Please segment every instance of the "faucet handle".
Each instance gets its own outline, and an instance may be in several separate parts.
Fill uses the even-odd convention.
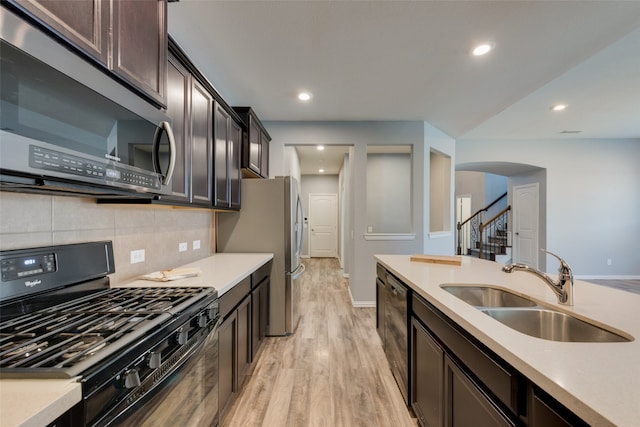
[[[553,253],[542,248],[540,250],[545,253],[551,255],[559,260],[560,264],[559,270],[558,271],[562,274],[567,274],[572,275],[572,271],[571,268],[567,262],[559,256]]]

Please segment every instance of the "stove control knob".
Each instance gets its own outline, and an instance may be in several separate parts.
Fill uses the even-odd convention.
[[[151,369],[156,369],[160,367],[162,362],[161,359],[161,353],[151,352],[149,357],[148,364]]]
[[[208,323],[208,317],[205,313],[201,313],[198,317],[198,326],[202,328],[206,327]]]
[[[188,332],[189,331],[180,329],[177,333],[177,341],[179,345],[184,345],[187,343],[188,339]]]
[[[126,389],[129,389],[137,387],[141,385],[141,383],[137,369],[130,369],[125,372],[125,376],[124,380]]]

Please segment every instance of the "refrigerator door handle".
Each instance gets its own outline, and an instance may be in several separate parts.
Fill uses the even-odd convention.
[[[292,280],[296,280],[297,279],[303,274],[306,269],[305,265],[301,263],[292,273],[288,273],[291,275]]]
[[[297,243],[297,250],[298,254],[302,254],[302,246],[304,238],[304,210],[302,206],[302,201],[298,194],[297,201],[296,217],[299,211],[300,215],[300,222],[296,224],[299,228],[299,239]],[[297,223],[297,217],[296,220]]]

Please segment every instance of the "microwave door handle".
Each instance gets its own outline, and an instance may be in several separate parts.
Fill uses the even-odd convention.
[[[163,176],[162,184],[167,185],[171,182],[175,167],[176,154],[176,147],[174,135],[170,123],[166,121],[162,121],[157,128],[155,136],[153,154],[157,171]],[[159,159],[160,141],[163,132],[166,132],[169,141],[170,149],[169,165],[165,174],[162,173]]]

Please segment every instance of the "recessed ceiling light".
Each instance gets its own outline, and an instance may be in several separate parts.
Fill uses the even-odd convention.
[[[317,148],[318,151],[322,151],[326,148],[322,145],[318,145]]]
[[[482,56],[490,52],[494,47],[494,43],[482,43],[473,48],[472,52],[471,52],[473,56]]]
[[[556,104],[551,107],[552,112],[553,111],[562,111],[566,109],[567,107],[567,105],[565,104]]]
[[[324,173],[325,171],[325,169],[322,169],[322,168],[317,171],[320,173]]]
[[[311,94],[307,92],[300,92],[297,96],[299,100],[304,101],[309,101],[311,98]]]

